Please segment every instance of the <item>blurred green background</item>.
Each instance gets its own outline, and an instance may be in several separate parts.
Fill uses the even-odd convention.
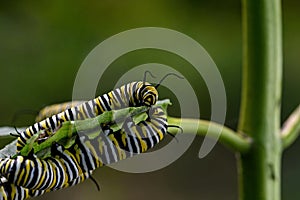
[[[50,2],[44,0],[40,1],[0,1],[0,89],[1,93],[0,114],[0,126],[26,126],[34,123],[34,116],[26,115],[18,115],[17,120],[11,121],[14,115],[25,110],[38,110],[46,105],[70,100],[72,96],[72,89],[77,71],[84,59],[91,50],[102,41],[115,34],[129,29],[148,26],[163,27],[176,30],[188,35],[200,43],[209,53],[219,68],[223,78],[227,94],[227,118],[226,125],[235,129],[238,122],[241,84],[241,58],[242,54],[241,39],[241,6],[239,0],[230,0],[226,1],[214,0],[207,1],[199,0],[146,0],[142,1],[134,0],[120,1],[116,0],[88,1],[71,0],[64,1],[54,0]],[[101,192],[97,191],[93,183],[89,180],[75,187],[56,192],[50,193],[36,199],[119,199],[177,199],[234,200],[238,197],[235,155],[223,146],[217,145],[207,157],[199,159],[197,155],[203,138],[197,137],[193,144],[183,156],[168,167],[154,172],[143,174],[131,174],[117,171],[107,167],[95,171],[95,176],[101,187]],[[299,84],[300,66],[300,1],[286,0],[283,4],[284,73],[283,80],[282,121],[300,103]],[[187,65],[186,61],[172,54],[155,50],[140,50],[123,56],[114,62],[100,82],[99,94],[109,91],[120,76],[132,67],[140,64],[154,62],[166,64],[179,70],[181,66]],[[283,154],[282,193],[284,200],[299,199],[300,159],[299,161],[300,141],[299,140]],[[204,83],[191,73],[180,70],[193,86],[200,100],[201,118],[209,119],[210,113],[210,100]],[[179,106],[175,103],[169,110],[170,115],[178,117]],[[169,91],[162,90],[159,94],[163,97],[170,97]]]

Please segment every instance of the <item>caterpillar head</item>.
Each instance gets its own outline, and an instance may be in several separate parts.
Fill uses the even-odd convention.
[[[141,103],[143,106],[147,106],[149,107],[156,104],[156,103],[158,99],[158,93],[155,87],[148,83],[144,83],[144,84],[140,92],[140,97]]]
[[[152,86],[152,85],[146,82],[146,75],[149,74],[154,78],[156,77],[149,71],[145,71],[144,76],[143,82],[140,82],[141,86],[140,91],[136,92],[139,94],[139,104],[141,105],[151,107],[149,106],[155,105],[158,99],[158,94],[157,89],[166,78],[171,75],[175,76],[181,79],[183,79],[184,78],[174,73],[169,73],[164,76],[159,82],[156,86]]]

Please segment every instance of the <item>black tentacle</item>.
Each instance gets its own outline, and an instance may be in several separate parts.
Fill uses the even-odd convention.
[[[155,87],[157,89],[161,84],[167,77],[172,75],[177,77],[181,79],[184,79],[184,77],[182,77],[174,73],[169,73],[165,75]]]

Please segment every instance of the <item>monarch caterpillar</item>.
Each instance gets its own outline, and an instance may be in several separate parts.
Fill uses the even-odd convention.
[[[39,111],[38,115],[36,116],[35,121],[38,122],[44,120],[44,119],[52,116],[70,108],[73,107],[77,106],[84,103],[84,101],[73,101],[71,102],[66,102],[58,104],[56,104],[44,107],[43,109]]]
[[[39,196],[45,193],[45,191],[39,190],[35,190],[35,191],[24,188],[13,184],[8,182],[5,182],[4,184],[3,182],[0,188],[0,199],[3,200],[8,200],[12,199],[19,200],[26,199],[32,197]]]
[[[22,200],[27,199],[32,197],[36,197],[41,195],[47,192],[48,191],[42,190],[32,190],[27,188],[21,187],[23,186],[18,186],[12,183],[6,181],[6,182],[1,183],[0,192],[0,200]],[[84,181],[79,177],[71,181],[69,185],[75,185],[81,182],[82,181]],[[87,176],[88,173],[87,173],[83,175]]]
[[[110,129],[105,129],[103,133],[92,139],[85,136],[76,137],[77,142],[71,147],[66,149],[62,146],[58,153],[49,158],[41,159],[35,156],[29,157],[19,155],[13,158],[0,159],[0,173],[7,181],[0,185],[0,193],[2,190],[2,199],[22,199],[37,196],[45,192],[55,190],[74,185],[84,180],[90,176],[93,170],[101,166],[115,162],[145,151],[152,147],[163,139],[168,127],[165,112],[159,107],[152,106],[156,103],[158,97],[158,93],[156,89],[160,84],[169,74],[167,74],[155,87],[145,81],[141,82],[132,82],[101,96],[77,106],[69,108],[64,111],[47,118],[40,122],[34,124],[19,135],[17,143],[17,151],[23,148],[27,141],[34,134],[42,130],[49,136],[57,130],[63,122],[92,118],[106,111],[115,110],[127,107],[148,106],[148,119],[135,124],[130,117],[123,123],[122,128],[117,131],[113,131]],[[42,176],[38,176],[34,179],[30,178],[34,172],[42,168],[47,174],[46,178]],[[64,167],[62,171],[58,170],[60,165],[68,165],[70,168]],[[44,166],[50,165],[53,167],[45,168]],[[67,181],[63,181],[63,177],[67,177]],[[21,191],[16,193],[16,190]]]
[[[12,183],[6,181],[6,182],[1,183],[0,192],[0,200],[22,200],[30,198],[39,196],[47,192],[48,191],[42,190],[32,190],[27,188],[21,187],[23,186],[18,186]],[[70,185],[75,185],[81,182],[83,180],[79,179],[82,177],[77,177],[79,178],[75,179],[71,182],[70,181]]]
[[[23,148],[26,143],[26,141],[39,131],[43,131],[46,136],[50,135],[54,132],[60,127],[63,122],[68,121],[81,120],[87,118],[92,118],[103,113],[103,112],[112,110],[116,110],[127,107],[149,106],[155,105],[158,99],[158,94],[157,90],[156,90],[165,78],[170,75],[174,75],[180,78],[183,78],[176,74],[170,73],[164,76],[158,84],[154,86],[149,83],[145,81],[147,72],[153,76],[150,72],[146,71],[144,75],[144,81],[133,82],[124,85],[106,94],[99,96],[92,100],[83,103],[77,106],[69,108],[64,111],[47,118],[29,127],[24,131],[19,134],[17,142],[17,150],[18,152]]]
[[[64,121],[68,121],[81,120],[87,118],[92,118],[96,116],[101,114],[106,111],[115,110],[127,107],[148,106],[154,105],[158,98],[158,93],[155,87],[150,84],[146,82],[131,82],[133,83],[126,84],[108,93],[86,102],[82,104],[75,107],[72,107],[60,113],[54,115],[41,121],[36,123],[28,128],[24,131],[20,133],[17,143],[17,151],[20,151],[24,146],[29,138],[36,133],[42,130],[44,131],[46,135],[49,135],[57,129]]]
[[[91,175],[93,170],[104,165],[110,164],[134,155],[144,152],[162,140],[167,130],[167,121],[166,116],[161,107],[153,106],[148,109],[148,118],[144,121],[135,124],[131,117],[127,117],[120,130],[114,132],[110,129],[106,129],[102,132],[92,139],[85,136],[77,136],[77,141],[72,147],[65,149],[61,146],[54,148],[53,156],[44,160],[40,159],[34,155],[31,157],[18,156],[15,158],[6,158],[0,160],[0,174],[8,180],[2,187],[2,199],[15,199],[19,200],[39,195],[49,191],[56,190],[74,185],[80,183]],[[16,189],[21,191],[17,195]],[[91,130],[96,132],[100,130]]]

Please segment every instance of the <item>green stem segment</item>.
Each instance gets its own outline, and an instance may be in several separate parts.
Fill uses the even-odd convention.
[[[220,143],[227,147],[235,152],[241,152],[245,153],[250,150],[251,142],[249,138],[250,137],[243,136],[237,133],[229,128],[225,127],[222,125],[209,121],[195,119],[181,118],[168,117],[168,124],[177,125],[184,127],[184,133],[194,133],[195,129],[195,124],[198,124],[197,135],[204,136],[208,136],[214,139],[217,139],[219,143]],[[179,130],[170,128],[167,130],[173,133],[178,132],[178,131]],[[207,132],[209,127],[211,131]]]
[[[281,17],[281,4],[280,0],[242,0],[243,12],[243,45],[244,49],[243,60],[243,81],[241,110],[238,131],[248,134],[253,140],[253,144],[249,152],[239,154],[239,159],[238,163],[239,171],[240,200],[251,200],[255,199],[266,200],[280,200],[280,172],[282,151],[280,133],[280,110],[281,94],[282,62]]]
[[[289,117],[284,124],[281,132],[282,142],[283,147],[286,148],[290,146],[297,138],[300,133],[300,104],[295,110]]]

